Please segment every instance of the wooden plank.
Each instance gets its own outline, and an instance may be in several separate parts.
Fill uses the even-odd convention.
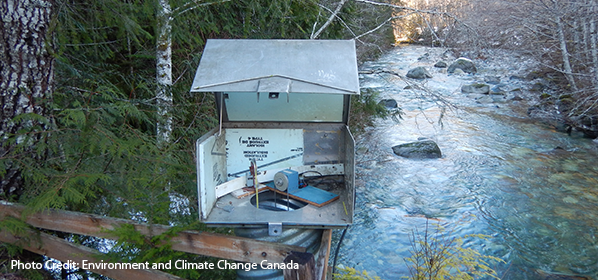
[[[309,185],[305,187],[292,192],[290,194],[302,200],[315,205],[319,207],[326,205],[338,199],[339,199],[339,195],[317,188]]]
[[[320,248],[318,250],[315,254],[316,261],[316,280],[326,280],[327,275],[328,271],[328,265],[331,246],[332,234],[332,229],[325,229],[323,232]]]
[[[255,188],[251,187],[244,187],[246,188],[239,189],[232,192],[230,193],[237,198],[242,198],[251,195],[255,194]],[[268,190],[266,186],[261,184],[259,186],[259,192],[261,192],[267,190]]]
[[[309,186],[299,190],[291,193],[287,193],[286,191],[281,191],[273,187],[266,185],[269,190],[276,192],[285,196],[289,195],[288,196],[294,199],[310,204],[315,206],[320,207],[324,206],[339,199],[339,195],[333,194],[334,196],[328,198],[328,200],[321,200],[319,199],[311,200],[318,197],[304,195],[308,192],[300,192],[309,187],[323,192],[327,192],[326,191]],[[313,194],[315,192],[309,192],[309,188],[308,190],[309,194]]]
[[[215,187],[216,197],[218,198],[223,196],[234,191],[241,189],[247,186],[247,176],[241,176],[241,177],[230,180],[226,182]],[[258,179],[259,181],[259,176]]]
[[[244,262],[259,263],[264,260],[270,263],[282,263],[290,251],[304,252],[307,250],[303,247],[274,243],[247,238],[195,231],[182,231],[170,239],[172,250]],[[35,213],[26,217],[25,222],[35,227],[103,238],[114,239],[116,237],[106,232],[123,225],[133,225],[136,230],[142,234],[151,237],[162,234],[171,228],[164,225],[150,225],[137,223],[129,220],[107,217],[91,214],[59,210],[47,210],[41,213]],[[0,201],[0,220],[7,216],[20,218],[25,208],[24,206]]]
[[[295,263],[299,263],[299,269],[296,270],[292,269],[285,269],[283,272],[285,280],[292,280],[301,279],[326,280],[327,274],[329,257],[332,237],[332,229],[324,229],[322,235],[322,237],[319,248],[313,255],[309,253],[297,253],[293,252],[285,259],[285,263],[289,263],[291,259]]]
[[[268,182],[273,180],[275,174],[280,171],[286,169],[290,169],[296,171],[300,173],[310,171],[316,171],[319,173],[308,173],[311,175],[317,174],[318,175],[344,175],[344,164],[323,164],[321,165],[312,165],[298,166],[286,168],[280,168],[268,170],[259,170],[257,178],[259,182]],[[216,197],[221,197],[227,194],[240,189],[246,187],[247,176],[242,176],[228,181],[215,187],[216,191]]]
[[[39,233],[29,229],[27,234],[33,240],[24,240],[11,234],[6,230],[0,231],[0,241],[19,245],[26,250],[42,255],[59,260],[64,263],[68,261],[76,263],[76,267],[84,268],[83,262],[97,264],[102,262],[101,258],[97,257],[103,254],[96,250],[83,246],[74,244],[60,238],[43,233]],[[182,278],[157,270],[143,268],[137,269],[110,269],[99,267],[100,268],[85,266],[87,270],[115,279],[124,279],[131,280],[142,279],[165,280],[178,280]]]
[[[316,280],[315,262],[314,255],[311,253],[292,252],[290,255],[285,258],[285,264],[291,263],[298,264],[298,269],[284,269],[283,274],[284,280]]]

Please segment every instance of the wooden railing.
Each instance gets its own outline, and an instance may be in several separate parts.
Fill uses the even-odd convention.
[[[306,252],[306,248],[302,247],[262,241],[246,238],[206,232],[190,231],[181,231],[168,240],[172,250],[236,261],[259,264],[263,261],[270,263],[282,263],[294,252],[302,253]],[[0,220],[10,217],[20,219],[33,227],[64,232],[110,239],[117,239],[110,231],[125,225],[131,225],[140,233],[150,238],[165,233],[171,227],[163,225],[149,225],[128,220],[76,212],[50,209],[42,212],[23,215],[26,206],[0,201]],[[96,263],[102,261],[97,257],[102,255],[96,250],[83,246],[71,243],[63,239],[31,229],[24,235],[15,236],[6,230],[0,228],[0,241],[18,245],[29,251],[65,262],[71,261],[80,264],[84,261],[91,263]],[[88,270],[116,279],[180,279],[179,277],[154,269],[109,269],[93,268]],[[314,279],[321,279],[325,277],[330,244],[330,237],[331,231],[327,230],[322,241],[321,249],[316,255],[321,259],[315,267],[301,268],[311,271],[315,269],[319,275]],[[37,236],[26,242],[18,236]]]

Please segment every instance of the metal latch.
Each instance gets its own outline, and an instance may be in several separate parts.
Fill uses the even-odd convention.
[[[269,236],[280,236],[282,233],[282,222],[274,223],[269,222],[268,225],[268,230]]]

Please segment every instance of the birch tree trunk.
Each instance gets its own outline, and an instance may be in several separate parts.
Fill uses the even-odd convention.
[[[159,4],[157,18],[157,25],[158,34],[156,42],[156,59],[157,87],[156,98],[158,110],[157,135],[157,141],[158,145],[163,146],[167,144],[171,139],[173,119],[170,111],[173,105],[172,88],[172,41],[171,37],[172,25],[172,11],[169,0],[159,0]]]
[[[0,168],[0,197],[7,197],[20,194],[23,188],[23,178],[17,162],[17,156],[23,156],[37,158],[34,148],[40,139],[40,133],[32,133],[26,134],[22,132],[45,127],[32,119],[16,121],[14,119],[25,114],[33,114],[44,116],[48,114],[49,104],[52,98],[53,84],[54,57],[49,52],[48,33],[53,8],[51,1],[39,0],[5,0],[0,3],[0,75],[0,98],[1,102],[0,119],[0,162],[4,163]],[[16,154],[17,144],[25,147]]]
[[[332,13],[326,22],[321,26],[319,30],[310,36],[310,39],[317,39],[320,35],[333,21],[337,16],[340,11],[347,0],[341,0],[338,5],[334,12],[332,12]]]
[[[560,17],[556,17],[557,29],[557,34],[560,46],[560,49],[563,61],[563,70],[566,77],[573,90],[576,91],[578,90],[573,74],[571,66],[569,57],[570,55],[568,51],[566,39],[564,33],[564,29],[565,29],[563,21]]]

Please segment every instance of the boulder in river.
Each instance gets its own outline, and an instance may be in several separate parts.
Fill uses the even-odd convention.
[[[441,150],[435,142],[431,140],[423,140],[425,141],[420,141],[408,143],[397,145],[392,147],[393,152],[397,155],[407,158],[414,158],[418,159],[429,158],[442,158]]]
[[[493,95],[505,95],[506,93],[506,92],[503,87],[503,86],[499,84],[499,85],[494,86],[491,88],[489,93]]]
[[[484,78],[484,82],[488,83],[489,84],[493,84],[495,85],[500,84],[501,80],[500,77],[496,76],[487,76],[485,77]]]
[[[419,79],[432,78],[432,76],[424,67],[420,66],[421,67],[417,67],[410,70],[408,72],[406,75],[407,77],[415,79]]]
[[[384,106],[388,108],[398,108],[398,104],[396,100],[394,99],[384,99],[380,101],[379,104]]]
[[[477,73],[477,69],[474,63],[469,59],[461,57],[462,58],[459,58],[449,66],[447,72],[450,73],[454,73],[456,69],[460,69],[466,73],[473,74]]]
[[[486,94],[489,94],[490,90],[490,89],[489,85],[481,83],[473,83],[475,84],[466,85],[462,86],[461,91],[463,93]]]
[[[447,68],[448,66],[448,64],[444,61],[439,61],[433,65],[435,66],[433,67],[440,68]]]

